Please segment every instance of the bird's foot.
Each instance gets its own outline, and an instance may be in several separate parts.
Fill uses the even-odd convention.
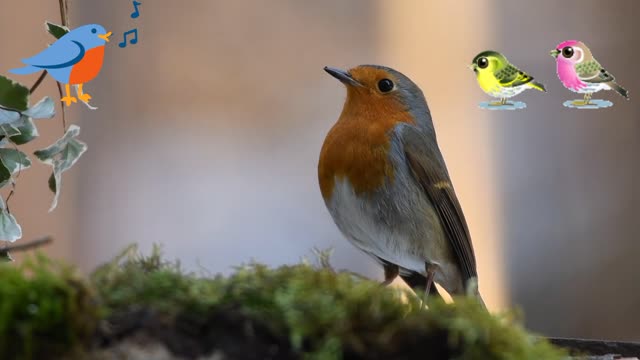
[[[79,94],[78,97],[80,100],[86,103],[88,103],[91,98],[92,98],[89,94],[85,93],[81,93],[83,94]]]
[[[577,106],[583,106],[590,105],[590,103],[589,101],[581,100],[574,100],[573,102],[572,100],[572,105]]]
[[[488,103],[489,106],[502,106],[504,105],[502,101],[493,101]]]
[[[431,289],[434,284],[434,281],[435,273],[438,267],[438,265],[433,263],[426,263],[426,280],[425,295],[425,299],[428,299],[430,292]]]
[[[390,285],[399,274],[399,268],[397,265],[391,264],[385,264],[384,266],[385,280],[379,284],[381,285],[379,286],[385,287]]]
[[[63,102],[65,102],[66,106],[70,106],[72,102],[73,103],[76,103],[77,101],[77,99],[75,97],[71,96],[65,96],[61,98],[62,103]]]

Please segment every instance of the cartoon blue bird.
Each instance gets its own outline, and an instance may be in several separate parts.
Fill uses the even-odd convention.
[[[83,92],[83,85],[96,77],[102,67],[104,56],[104,47],[112,33],[105,30],[101,25],[92,24],[79,27],[67,33],[47,48],[35,56],[21,60],[27,66],[20,68],[9,70],[9,72],[22,75],[34,73],[43,70],[48,71],[51,76],[59,82],[65,84],[66,95],[61,100],[69,106],[78,100],[70,95],[70,85],[77,85],[77,95],[80,100],[86,103],[91,99],[90,95]]]

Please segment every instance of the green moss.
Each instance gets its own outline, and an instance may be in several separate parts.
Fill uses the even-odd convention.
[[[547,343],[529,335],[509,317],[490,315],[471,299],[458,299],[455,304],[446,304],[440,301],[431,302],[427,311],[416,297],[400,290],[382,287],[377,283],[360,279],[345,273],[336,273],[326,268],[320,269],[304,264],[273,269],[257,264],[240,267],[228,278],[204,278],[182,273],[177,265],[163,262],[156,248],[152,256],[144,258],[131,254],[98,270],[92,279],[107,307],[114,309],[134,304],[147,306],[170,317],[186,311],[204,315],[217,309],[235,309],[267,326],[273,333],[288,338],[293,348],[311,359],[336,359],[347,353],[354,355],[364,355],[373,351],[391,354],[407,344],[409,338],[416,338],[422,344],[432,338],[441,351],[468,359],[560,359],[565,355]]]
[[[490,359],[561,359],[566,355],[547,343],[529,335],[511,317],[490,315],[472,300],[460,299],[453,305],[434,300],[426,310],[416,297],[400,290],[380,287],[377,283],[360,279],[345,273],[336,273],[327,267],[319,269],[303,264],[272,269],[256,264],[240,267],[229,277],[205,277],[184,273],[177,264],[163,261],[157,248],[150,257],[140,257],[132,247],[116,260],[97,269],[90,278],[102,310],[101,316],[107,319],[134,309],[145,309],[160,319],[162,328],[177,328],[170,337],[204,336],[202,323],[213,337],[201,341],[206,344],[222,334],[244,336],[245,332],[234,332],[232,328],[212,329],[217,324],[210,321],[220,314],[234,313],[266,329],[267,339],[282,339],[286,348],[307,359],[365,358],[372,359],[411,358],[411,354],[429,354],[431,358]],[[37,358],[33,349],[40,348],[40,342],[59,348],[79,345],[90,327],[84,313],[94,311],[87,305],[87,291],[77,291],[79,283],[68,269],[53,268],[51,264],[41,259],[45,263],[31,262],[17,268],[8,265],[1,268],[0,276],[10,279],[0,284],[0,293],[3,300],[12,293],[12,301],[0,304],[0,334],[31,334],[20,346],[26,358]],[[31,316],[26,305],[34,301],[45,310]],[[12,346],[9,341],[0,342],[2,355]],[[244,341],[240,338],[237,342],[242,348]],[[58,336],[51,341],[51,334]]]
[[[86,285],[70,268],[50,261],[39,255],[25,260],[22,264],[0,263],[0,354],[2,359],[38,359],[72,353],[90,340],[97,320],[96,306]]]

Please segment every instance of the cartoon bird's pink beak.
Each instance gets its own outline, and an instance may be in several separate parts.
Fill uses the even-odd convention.
[[[110,31],[105,34],[98,34],[97,36],[102,39],[106,41],[107,42],[109,42],[109,38],[112,34],[112,31],[111,33]]]

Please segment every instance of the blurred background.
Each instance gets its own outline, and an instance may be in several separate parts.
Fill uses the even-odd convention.
[[[440,143],[470,227],[479,264],[480,288],[491,310],[522,307],[528,327],[545,335],[640,340],[637,308],[640,303],[640,286],[636,273],[640,242],[637,237],[640,169],[640,108],[637,97],[640,71],[637,65],[640,3],[634,0],[603,1],[466,1],[453,6],[440,2],[411,1],[327,0],[321,2],[286,0],[258,3],[251,1],[142,1],[140,18],[131,19],[132,1],[70,1],[71,27],[98,22],[113,32],[101,74],[85,87],[98,111],[77,104],[68,109],[68,120],[79,125],[89,150],[65,177],[58,210],[47,214],[51,196],[46,184],[50,167],[38,164],[21,175],[11,207],[24,229],[24,242],[51,233],[56,242],[45,250],[53,256],[70,261],[87,272],[133,242],[147,251],[157,242],[169,258],[178,258],[187,269],[226,273],[239,264],[254,260],[272,265],[297,262],[314,248],[334,248],[333,264],[381,280],[383,271],[349,244],[338,231],[325,208],[317,183],[317,158],[324,137],[340,113],[345,95],[344,87],[321,70],[326,65],[348,68],[363,63],[386,64],[408,75],[423,89],[431,109]],[[632,94],[629,102],[611,92],[595,96],[614,101],[614,108],[594,111],[563,108],[562,102],[576,97],[559,83],[549,51],[564,39],[584,40],[596,57]],[[547,86],[548,93],[526,92],[518,98],[528,103],[527,109],[513,112],[494,112],[478,109],[478,102],[487,100],[467,66],[478,52],[489,49],[500,51]],[[9,4],[0,26],[0,69],[15,68],[20,59],[39,52],[52,38],[43,29],[44,20],[59,22],[58,0],[28,0]],[[41,138],[29,145],[31,150],[47,146],[62,134],[60,117],[38,121]],[[117,46],[124,32],[137,27],[140,41],[123,49]],[[58,96],[55,84],[49,77],[33,96]],[[13,78],[30,85],[38,75]]]

